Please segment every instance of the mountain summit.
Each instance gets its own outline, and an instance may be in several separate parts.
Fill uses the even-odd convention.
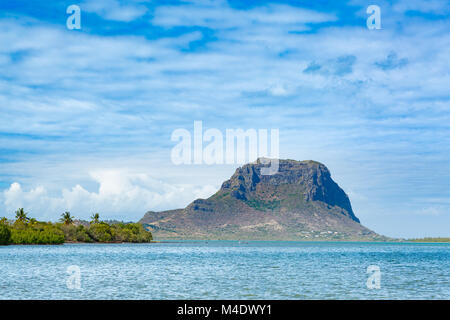
[[[160,212],[147,212],[140,221],[158,239],[233,239],[262,240],[375,240],[383,238],[361,225],[353,211],[348,196],[333,180],[329,171],[324,164],[314,161],[279,160],[279,171],[273,175],[261,175],[261,168],[266,166],[259,158],[256,162],[247,164],[237,169],[231,178],[223,183],[219,191],[207,199],[197,199],[185,208]]]

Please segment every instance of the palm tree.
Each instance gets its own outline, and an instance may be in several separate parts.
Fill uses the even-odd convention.
[[[24,210],[23,208],[19,208],[15,213],[16,213],[16,221],[19,221],[25,223],[30,219],[27,216],[28,213],[24,212]]]
[[[61,215],[60,221],[64,223],[65,225],[69,225],[73,223],[73,218],[70,213],[70,212],[67,211],[65,212]]]
[[[96,224],[100,222],[99,217],[99,213],[96,213],[92,215],[91,219],[92,219],[91,223]]]

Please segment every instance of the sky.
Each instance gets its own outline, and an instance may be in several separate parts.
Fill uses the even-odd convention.
[[[52,1],[17,0],[0,2],[0,216],[12,217],[19,206],[37,219],[55,221],[68,209],[76,218],[88,219],[95,211],[104,219],[139,220],[147,210],[163,210],[183,207],[195,199],[212,196],[240,165],[176,165],[171,161],[172,133],[179,128],[193,130],[194,121],[202,121],[204,129],[278,129],[280,137],[280,158],[320,161],[328,167],[334,179],[349,195],[355,213],[364,225],[381,234],[396,237],[450,236],[450,1],[384,0],[359,1],[146,1],[142,0]],[[81,8],[81,29],[67,29],[67,7],[74,4]],[[367,29],[368,5],[380,6],[381,29]]]

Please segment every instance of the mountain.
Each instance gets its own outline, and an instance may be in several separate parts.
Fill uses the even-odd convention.
[[[256,162],[247,164],[237,169],[231,178],[223,183],[219,191],[207,199],[197,199],[185,208],[160,212],[148,211],[140,221],[145,227],[151,231],[156,239],[202,239],[269,240],[381,240],[385,238],[362,226],[353,211],[348,196],[333,180],[326,166],[316,161],[279,160],[279,171],[273,175],[261,175],[261,169],[265,166],[259,158]]]

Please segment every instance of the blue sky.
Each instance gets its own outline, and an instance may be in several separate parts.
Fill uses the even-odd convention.
[[[349,195],[356,214],[366,226],[384,235],[401,237],[450,236],[450,103],[450,5],[449,1],[228,1],[31,1],[19,0],[0,3],[0,206],[0,216],[12,217],[15,209],[21,206],[38,219],[56,220],[63,211],[70,210],[76,217],[87,218],[96,210],[105,218],[137,220],[147,211],[182,207],[194,199],[211,195],[236,170],[234,165],[175,166],[170,162],[171,134],[177,128],[193,129],[193,120],[202,120],[204,128],[278,128],[280,132],[280,157],[300,160],[313,159],[328,165],[333,177]],[[372,4],[380,5],[382,30],[368,30],[366,8]],[[66,8],[73,3],[81,7],[81,30],[68,30]]]

